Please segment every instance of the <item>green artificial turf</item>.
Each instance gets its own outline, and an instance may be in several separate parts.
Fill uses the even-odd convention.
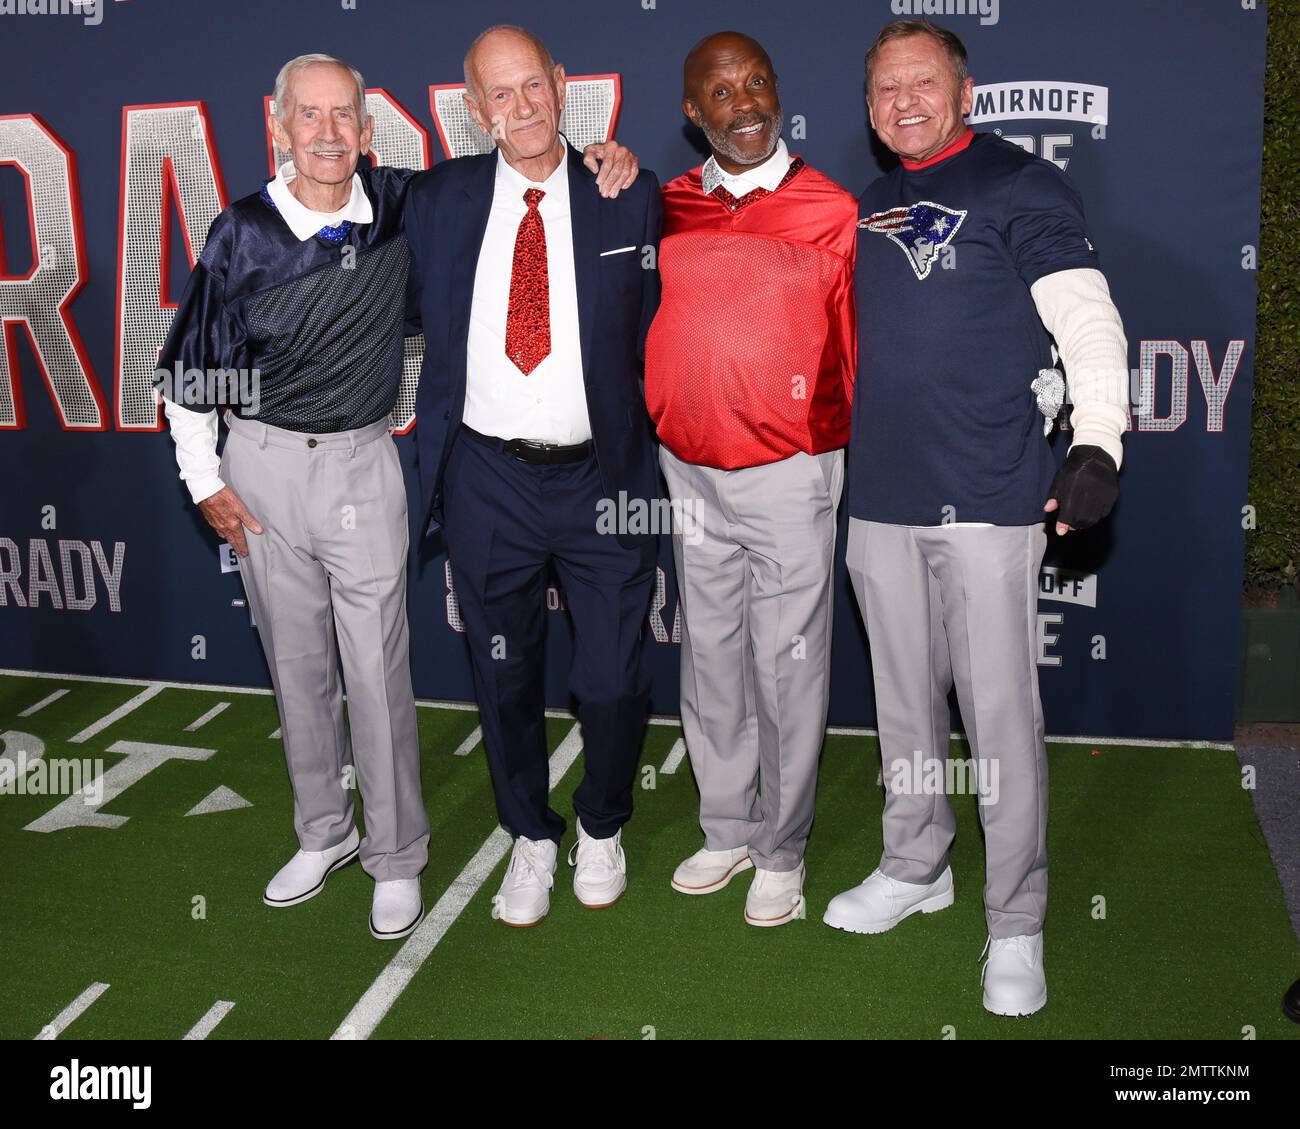
[[[1300,1029],[1280,1015],[1278,997],[1300,972],[1300,952],[1236,758],[1227,750],[1051,745],[1051,882],[1045,956],[1050,1001],[1041,1013],[1018,1021],[990,1016],[981,1007],[978,958],[986,936],[981,899],[983,851],[974,799],[956,797],[959,830],[952,855],[957,903],[939,914],[912,917],[888,934],[870,938],[830,930],[819,921],[829,897],[863,879],[879,860],[881,800],[875,740],[864,736],[828,737],[807,864],[808,920],[757,930],[742,921],[747,874],[714,896],[686,898],[668,887],[674,865],[702,844],[688,762],[671,775],[658,772],[681,730],[658,724],[648,729],[636,813],[624,833],[630,889],[609,911],[586,911],[573,899],[565,840],[549,917],[535,929],[509,929],[488,913],[505,863],[498,865],[380,1020],[375,1038],[1244,1038],[1297,1038]],[[60,797],[0,795],[0,1038],[32,1038],[91,983],[111,985],[66,1031],[66,1038],[181,1038],[219,999],[236,1004],[210,1038],[327,1038],[403,946],[372,940],[366,926],[372,883],[356,865],[334,875],[321,895],[298,907],[274,911],[260,902],[265,882],[296,848],[274,704],[269,696],[169,688],[82,744],[67,739],[140,692],[140,687],[50,678],[0,677],[0,728],[41,737],[48,757],[121,758],[105,751],[116,739],[213,748],[210,760],[170,760],[103,807],[128,821],[116,829],[78,828],[43,834],[22,829]],[[494,830],[495,814],[481,746],[465,757],[451,755],[478,722],[473,711],[420,708],[423,781],[433,831],[422,891],[430,910]],[[222,784],[253,806],[191,817],[184,813]],[[571,817],[580,759],[555,789],[555,807]],[[71,692],[28,718],[17,714],[62,686]],[[184,729],[220,700],[231,706],[194,733]],[[573,729],[571,719],[547,721],[552,749]]]

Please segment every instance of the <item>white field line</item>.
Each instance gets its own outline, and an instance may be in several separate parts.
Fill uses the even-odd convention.
[[[161,681],[0,668],[0,676],[51,678],[73,681],[208,691],[216,693],[246,694],[270,696],[274,693],[270,688],[201,683]],[[1187,739],[1158,739],[1112,736],[1107,737],[1062,735],[1049,735],[1045,738],[1048,744],[1083,744],[1161,748],[1192,748],[1234,751],[1234,743]],[[477,705],[472,702],[432,699],[416,699],[416,707],[477,712]],[[829,736],[878,736],[876,728],[832,726],[825,731]],[[667,726],[680,726],[680,717],[671,715],[653,715],[647,719],[650,725]],[[577,720],[572,710],[549,708],[545,711],[546,717]],[[952,733],[952,739],[962,739],[964,734]]]
[[[481,740],[481,727],[475,727],[456,749],[452,755],[460,757],[466,756],[470,753],[477,747]]]
[[[234,1002],[218,1000],[183,1037],[183,1041],[198,1040],[205,1040],[211,1032],[235,1006]]]
[[[449,886],[416,930],[407,940],[331,1036],[333,1040],[368,1039],[396,1001],[495,868],[511,849],[514,842],[508,832],[497,826],[473,857]],[[549,783],[552,790],[577,758],[582,746],[580,727],[575,724],[551,756],[549,764]]]
[[[231,703],[222,701],[218,703],[200,717],[185,727],[185,731],[190,732],[196,731],[202,727],[229,707]]]
[[[162,683],[151,683],[145,689],[114,710],[69,739],[70,743],[83,743],[124,717],[131,713],[162,692],[167,687]]]
[[[681,763],[686,753],[686,746],[684,738],[678,738],[674,743],[659,770],[661,774],[674,774]]]
[[[21,711],[18,716],[23,717],[31,716],[40,710],[58,700],[70,692],[65,688],[56,691],[40,701],[29,707]]]
[[[79,995],[34,1037],[36,1041],[51,1041],[57,1039],[62,1032],[94,1003],[110,986],[106,983],[94,982]]]

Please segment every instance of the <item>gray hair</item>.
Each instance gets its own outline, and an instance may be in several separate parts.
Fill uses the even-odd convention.
[[[553,71],[555,64],[549,51],[541,39],[533,33],[517,25],[499,24],[489,27],[477,35],[470,45],[464,58],[463,68],[466,90],[472,95],[476,94],[471,72],[471,62],[477,48],[491,34],[503,31],[513,32],[530,42],[539,54],[543,62],[544,69],[548,75]]]
[[[280,70],[276,78],[273,95],[272,112],[277,119],[283,122],[285,101],[290,80],[298,72],[311,66],[323,64],[340,67],[349,72],[356,86],[357,107],[359,111],[358,123],[363,127],[368,117],[365,98],[366,92],[365,82],[361,72],[341,59],[325,54],[314,53],[301,55],[288,61]]]

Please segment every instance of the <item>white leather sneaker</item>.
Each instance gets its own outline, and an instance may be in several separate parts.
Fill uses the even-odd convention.
[[[268,884],[262,898],[266,905],[278,908],[293,906],[312,898],[322,890],[328,876],[356,859],[359,849],[359,833],[354,826],[341,844],[322,852],[311,852],[300,850],[277,873]]]
[[[760,927],[772,927],[785,924],[803,916],[804,899],[802,892],[805,870],[802,862],[796,870],[785,872],[778,872],[756,867],[754,877],[746,898],[745,922]]]
[[[715,851],[701,849],[678,865],[671,879],[671,888],[682,893],[692,895],[708,894],[724,888],[737,875],[754,867],[745,845],[731,850]]]
[[[607,908],[619,900],[626,888],[626,860],[621,845],[621,829],[612,837],[597,839],[589,835],[577,820],[578,840],[571,849],[568,859],[569,865],[575,867],[573,885],[575,896],[584,907],[590,909]]]
[[[553,885],[558,853],[556,844],[550,840],[534,841],[521,836],[515,840],[509,865],[498,893],[492,899],[492,917],[514,927],[529,927],[538,924],[549,912],[549,895]]]
[[[876,934],[886,932],[911,914],[936,912],[953,904],[954,898],[951,870],[947,868],[930,884],[907,883],[888,877],[878,868],[860,885],[833,897],[823,916],[824,923],[834,928],[861,934]]]
[[[988,957],[981,974],[983,989],[983,1006],[992,1013],[1005,1016],[1027,1016],[1041,1009],[1046,1004],[1047,994],[1043,961],[1043,936],[1041,932],[1035,934],[995,939],[990,937],[985,946]]]
[[[414,932],[424,915],[419,878],[408,879],[376,881],[369,921],[370,932],[377,940],[401,939]]]

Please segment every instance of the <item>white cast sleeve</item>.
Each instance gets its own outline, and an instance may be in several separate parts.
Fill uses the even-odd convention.
[[[1097,269],[1070,269],[1046,275],[1031,286],[1031,294],[1043,324],[1055,340],[1065,371],[1073,410],[1070,417],[1073,434],[1072,445],[1091,445],[1103,448],[1119,467],[1122,460],[1122,437],[1129,424],[1129,375],[1126,340],[1121,318],[1113,302],[1104,275]]]

